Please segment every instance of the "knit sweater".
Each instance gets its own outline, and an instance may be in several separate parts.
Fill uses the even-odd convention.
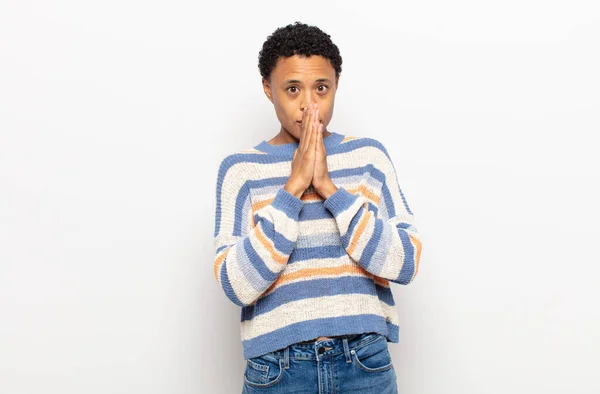
[[[405,285],[411,283],[417,274],[421,250],[421,241],[414,222],[414,217],[401,190],[394,166],[384,145],[374,138],[347,136],[332,132],[324,138],[329,175],[338,190],[324,200],[311,185],[299,199],[283,188],[291,173],[291,161],[298,142],[273,145],[264,140],[252,148],[230,154],[221,161],[217,177],[214,239],[215,245],[214,276],[229,300],[241,308],[241,335],[244,359],[256,357],[298,342],[310,340],[320,336],[332,336],[376,332],[385,336],[388,342],[399,342],[399,320],[389,282]]]

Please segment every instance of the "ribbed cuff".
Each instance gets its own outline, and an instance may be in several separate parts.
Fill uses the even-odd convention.
[[[324,206],[336,217],[347,209],[355,202],[358,197],[357,195],[351,193],[342,187],[338,187],[338,190],[329,196],[324,202]]]
[[[272,202],[271,205],[275,208],[285,213],[289,217],[294,220],[298,221],[300,212],[304,205],[303,201],[289,192],[283,188],[279,189]]]

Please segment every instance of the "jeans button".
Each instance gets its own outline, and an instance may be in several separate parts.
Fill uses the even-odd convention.
[[[318,351],[319,354],[323,354],[325,352],[325,348],[324,347],[320,347],[318,350]]]

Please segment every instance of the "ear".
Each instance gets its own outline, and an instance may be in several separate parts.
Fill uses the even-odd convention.
[[[268,99],[273,103],[273,100],[272,93],[269,81],[268,81],[264,78],[262,78],[262,83],[264,92]]]
[[[339,77],[341,76],[337,75],[335,81],[336,79],[336,90],[337,92],[337,88],[339,87]]]

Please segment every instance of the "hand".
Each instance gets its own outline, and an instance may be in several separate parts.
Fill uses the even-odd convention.
[[[315,162],[317,131],[318,121],[313,107],[309,105],[305,109],[303,115],[299,146],[294,152],[292,162],[291,174],[286,185],[286,189],[297,196],[301,195],[310,185],[313,178]]]
[[[320,195],[326,199],[338,189],[333,183],[329,175],[327,163],[327,154],[323,138],[323,125],[319,120],[319,111],[318,107],[316,112],[317,132],[314,171],[312,183],[315,189]]]

